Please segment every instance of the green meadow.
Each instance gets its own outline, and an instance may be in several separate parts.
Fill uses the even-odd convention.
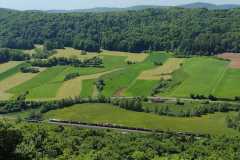
[[[148,113],[136,112],[121,109],[117,107],[110,104],[81,104],[79,105],[75,105],[71,107],[55,110],[48,112],[44,115],[45,119],[49,119],[53,118],[57,119],[79,121],[83,122],[100,123],[108,123],[121,125],[133,127],[140,127],[145,128],[166,130],[175,131],[184,131],[198,133],[204,133],[216,135],[230,134],[235,135],[239,133],[232,129],[227,128],[225,121],[225,117],[229,114],[235,114],[234,112],[230,113],[218,113],[206,115],[206,116],[190,118],[184,118],[161,116],[157,115]]]

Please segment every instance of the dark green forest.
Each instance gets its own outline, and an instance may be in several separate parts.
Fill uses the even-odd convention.
[[[16,159],[20,160],[41,159],[55,159],[64,160],[69,159],[90,160],[160,160],[160,157],[169,157],[175,160],[179,159],[200,160],[204,159],[213,160],[238,160],[239,158],[240,148],[239,137],[215,137],[203,138],[163,134],[154,134],[123,133],[106,130],[104,131],[74,128],[59,126],[55,126],[35,124],[28,124],[18,121],[16,123],[0,122],[0,159],[6,159],[10,160]]]
[[[23,49],[32,49],[34,44],[46,44],[49,49],[68,47],[89,51],[98,51],[102,49],[135,52],[141,52],[145,50],[163,50],[174,51],[180,54],[187,54],[210,55],[228,51],[231,52],[240,52],[240,9],[224,10],[190,9],[176,8],[171,8],[167,9],[149,9],[138,11],[127,11],[119,12],[97,13],[49,13],[33,11],[28,11],[22,12],[2,9],[0,12],[0,47]]]

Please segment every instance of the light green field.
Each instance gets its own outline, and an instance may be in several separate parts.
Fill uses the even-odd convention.
[[[15,67],[20,64],[24,62],[18,61],[10,61],[6,63],[1,63],[0,66],[0,74],[5,72],[10,69]]]
[[[26,63],[22,63],[20,64],[19,64],[16,66],[7,70],[4,72],[0,73],[0,81],[1,81],[19,72],[20,72],[20,68],[27,65]]]
[[[234,98],[236,96],[240,96],[240,69],[228,69],[223,77],[220,81],[218,86],[214,93],[214,95],[215,95],[219,97],[230,98]]]
[[[172,73],[180,68],[182,63],[184,62],[184,59],[182,58],[169,58],[163,65],[147,70],[143,71],[138,77],[138,79],[143,80],[152,80],[171,79],[172,75]]]
[[[157,61],[165,62],[170,56],[171,55],[161,52],[163,53],[154,53],[150,54],[148,58],[142,63],[139,63],[127,66],[126,68],[120,71],[114,72],[105,76],[101,77],[105,81],[106,85],[104,88],[103,93],[106,96],[111,96],[117,94],[118,94],[119,90],[123,90],[125,87],[126,89],[130,86],[134,85],[137,80],[137,78],[141,72],[142,71],[148,69],[154,68],[155,67],[153,63],[153,62],[159,60]]]
[[[128,87],[125,93],[126,96],[150,96],[152,92],[152,89],[160,82],[157,80],[137,80],[133,85]]]
[[[97,53],[87,53],[86,55],[82,55],[80,50],[75,49],[67,47],[64,49],[59,49],[55,50],[58,52],[51,57],[63,57],[72,58],[87,59],[92,58],[100,55]]]
[[[94,95],[95,85],[94,83],[96,82],[96,79],[91,79],[87,80],[83,80],[82,83],[82,88],[80,94],[81,97],[90,97]]]
[[[21,84],[31,79],[37,75],[38,74],[28,73],[23,73],[19,72],[14,75],[7,78],[1,81],[0,82],[0,95],[1,93],[0,97],[1,97],[3,98],[0,100],[4,99],[5,100],[11,98],[12,95],[8,93],[8,89],[9,91],[10,89],[15,87],[16,86]]]
[[[191,93],[194,94],[200,94],[208,96],[208,95],[213,93],[215,89],[216,88],[217,88],[219,83],[219,79],[221,79],[225,73],[228,66],[228,62],[227,61],[223,61],[212,58],[202,57],[197,57],[193,58],[187,59],[181,69],[185,74],[185,76],[183,82],[172,90],[168,95],[170,96],[183,97],[189,97]]]
[[[88,52],[87,54],[83,55],[80,50],[78,50],[71,48],[66,47],[65,49],[61,49],[55,50],[58,52],[51,57],[64,57],[71,58],[75,57],[81,59],[87,59],[92,58],[97,56],[102,57],[111,56],[120,57],[118,58],[124,57],[125,61],[129,61],[140,62],[144,61],[148,56],[148,54],[140,53],[131,53],[127,52],[111,51],[104,50],[100,53],[90,53]]]
[[[56,110],[51,111],[45,114],[45,119],[53,118],[65,120],[71,120],[84,122],[99,123],[108,123],[121,125],[133,127],[138,127],[156,129],[176,131],[184,131],[197,133],[220,134],[239,134],[238,132],[232,129],[227,128],[225,122],[225,118],[227,114],[222,113],[210,114],[202,117],[192,118],[183,118],[160,116],[156,115],[147,113],[129,111],[113,106],[109,104],[82,104],[80,105],[76,105],[72,107]],[[227,113],[230,114],[235,114],[233,113]]]
[[[103,57],[104,66],[103,68],[89,67],[84,68],[68,66],[58,66],[49,68],[45,71],[41,73],[37,76],[30,80],[11,89],[10,93],[17,95],[18,95],[27,91],[29,91],[29,95],[26,97],[29,99],[44,99],[65,98],[71,96],[75,96],[80,94],[81,92],[81,84],[79,84],[79,81],[75,80],[69,81],[69,84],[65,84],[64,79],[67,74],[74,73],[78,72],[81,76],[79,76],[84,78],[79,80],[82,80],[80,81],[87,79],[96,79],[100,76],[101,76],[106,73],[114,72],[116,68],[120,68],[127,65],[125,62],[126,57],[121,57],[107,55]]]
[[[57,81],[54,82],[62,72],[62,71],[66,69],[66,67],[62,67],[58,66],[59,67],[55,67],[49,68],[46,70],[42,72],[30,80],[25,82],[18,86],[9,90],[9,92],[17,95],[23,93],[27,91],[29,91],[28,99],[29,98],[42,98],[42,96],[46,97],[49,95],[53,95],[54,90],[52,89],[57,85]]]
[[[59,89],[57,93],[57,98],[62,99],[60,98],[72,97],[79,96],[81,92],[82,88],[82,81],[87,80],[98,79],[100,76],[116,71],[121,69],[114,69],[116,70],[112,70],[104,72],[88,75],[83,75],[67,81],[64,81]],[[94,85],[93,83],[92,85]]]
[[[131,53],[127,52],[113,51],[109,51],[105,50],[99,55],[104,56],[108,55],[112,56],[127,57],[125,61],[139,62],[143,62],[149,55],[150,54],[142,53]]]

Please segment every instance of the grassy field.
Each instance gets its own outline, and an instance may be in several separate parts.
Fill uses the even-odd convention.
[[[183,118],[160,116],[154,114],[135,112],[129,111],[115,107],[109,104],[82,104],[80,105],[76,105],[72,107],[51,111],[45,114],[44,116],[46,119],[53,118],[66,120],[70,120],[86,122],[99,123],[108,123],[128,126],[135,127],[141,127],[146,128],[166,130],[177,131],[185,131],[197,133],[222,134],[239,134],[238,132],[231,129],[227,128],[225,122],[225,118],[227,114],[222,113],[210,114],[202,117],[192,118]],[[227,113],[230,114],[235,114],[233,113]]]
[[[20,64],[24,62],[16,61],[8,61],[10,62],[0,64],[0,74],[5,72],[10,69],[15,67]]]
[[[128,87],[125,93],[126,96],[147,96],[151,95],[152,91],[152,89],[160,82],[157,80],[137,80],[133,85]]]
[[[82,88],[82,81],[87,80],[97,79],[101,76],[105,74],[107,74],[118,70],[120,69],[114,69],[116,70],[112,70],[104,72],[88,75],[86,75],[80,76],[71,80],[65,81],[63,83],[59,89],[57,94],[57,98],[61,98],[72,97],[79,96],[81,92]],[[85,87],[84,88],[85,90]]]
[[[80,94],[81,97],[89,97],[94,95],[95,85],[94,83],[96,82],[96,79],[90,79],[86,80],[83,80],[82,83],[82,88]]]
[[[214,93],[214,95],[219,96],[217,97],[234,98],[236,96],[240,96],[240,69],[228,69],[226,72],[226,73],[220,81],[218,86]]]
[[[55,50],[58,52],[51,57],[61,57],[74,58],[76,57],[80,59],[87,59],[95,57],[99,55],[98,53],[87,53],[86,55],[82,55],[80,50],[78,50],[71,48],[66,47],[65,49],[59,49]]]
[[[111,51],[107,51],[105,50],[99,55],[104,56],[108,55],[112,56],[127,57],[126,60],[126,61],[139,62],[143,62],[149,55],[150,54],[140,53],[131,53],[127,52]]]
[[[1,81],[19,72],[20,72],[20,68],[27,65],[26,63],[22,63],[20,64],[19,64],[16,66],[7,70],[4,72],[0,73],[0,81]]]
[[[156,61],[161,61],[163,64],[170,56],[171,55],[164,53],[153,53],[149,55],[149,57],[143,62],[145,63],[139,63],[127,66],[126,68],[120,71],[114,72],[105,76],[101,77],[105,81],[106,85],[104,88],[103,93],[104,95],[109,96],[115,95],[117,93],[121,90],[125,88],[127,89],[128,87],[133,85],[137,82],[137,78],[143,69],[144,70],[154,68],[154,66],[153,62]]]
[[[186,60],[186,62],[181,69],[185,74],[184,79],[181,84],[176,87],[168,94],[169,96],[184,97],[189,97],[191,93],[196,94],[202,94],[207,96],[212,93],[215,87],[217,87],[219,80],[225,72],[228,65],[228,61],[223,61],[212,58],[202,57],[194,57],[196,58],[191,58]]]
[[[62,71],[66,69],[66,67],[51,67],[53,68],[49,68],[39,74],[30,80],[15,87],[9,90],[9,92],[17,95],[25,92],[28,91],[30,92],[28,98],[37,98],[46,97],[50,95],[54,95],[52,94],[55,90],[56,89],[52,90],[54,85],[55,87],[56,85],[57,84],[53,82],[53,80],[59,77],[56,77],[63,72]],[[51,83],[52,82],[54,83]]]
[[[21,72],[17,73],[14,75],[0,82],[0,91],[7,91],[12,88],[29,80],[36,76],[38,74],[28,73],[19,73]]]
[[[111,51],[104,50],[100,53],[88,53],[83,55],[80,50],[72,49],[74,48],[68,48],[68,47],[64,49],[59,49],[57,50],[57,54],[55,54],[51,57],[66,57],[70,58],[72,57],[76,57],[80,59],[87,59],[92,58],[98,56],[102,57],[111,56],[116,56],[120,58],[124,58],[125,60],[126,61],[141,62],[145,60],[148,56],[148,54],[139,53],[135,53],[135,54],[127,52]]]
[[[182,63],[184,62],[184,59],[178,58],[170,58],[161,66],[159,66],[155,68],[148,70],[143,71],[139,76],[138,79],[143,80],[156,80],[167,79],[171,79],[172,75],[172,73],[180,68]]]

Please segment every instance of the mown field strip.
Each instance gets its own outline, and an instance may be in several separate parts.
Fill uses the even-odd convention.
[[[52,56],[50,57],[65,57],[69,58],[76,57],[80,59],[87,59],[92,58],[100,55],[97,53],[88,53],[84,55],[80,53],[82,52],[79,50],[78,50],[71,48],[66,47],[65,49],[59,49],[57,50],[57,54],[55,54]]]
[[[9,62],[0,64],[0,74],[3,73],[8,70],[14,67],[15,67],[20,64],[24,62],[16,61],[11,61]]]
[[[119,69],[115,69],[113,70],[100,73],[89,75],[80,76],[74,79],[67,81],[64,82],[58,91],[57,94],[56,98],[59,99],[69,97],[79,96],[81,92],[82,86],[82,81],[85,80],[89,80],[96,79],[102,76],[103,75],[111,73],[116,71],[121,70],[121,68]]]
[[[213,87],[210,93],[213,94],[214,94],[218,87],[221,83],[221,82],[224,78],[224,77],[228,70],[228,67],[227,66],[223,69],[222,73],[221,71],[220,73],[218,77],[219,77]]]
[[[24,83],[24,82],[29,80],[36,76],[38,74],[26,73],[18,73],[0,82],[0,91],[4,92],[16,86],[22,84],[20,83]]]
[[[138,77],[137,79],[142,80],[156,80],[165,79],[169,79],[171,78],[171,74],[176,70],[180,68],[182,63],[184,62],[184,59],[176,58],[169,58],[163,65],[152,69],[143,71]]]
[[[212,93],[211,92],[214,85],[215,85],[219,78],[219,76],[228,65],[229,64],[228,62],[209,57],[192,57],[194,58],[187,59],[181,69],[185,73],[185,77],[181,84],[180,84],[170,91],[169,92],[166,96],[181,97],[189,97],[191,93],[192,94],[201,94],[207,96]]]
[[[6,100],[10,99],[13,95],[8,93],[2,92],[0,90],[0,100]]]
[[[108,51],[104,50],[100,55],[102,56],[102,55],[117,56],[127,57],[126,61],[142,62],[149,56],[149,54],[141,53],[132,53],[126,52],[112,51]]]
[[[23,83],[31,79],[37,75],[38,74],[26,73],[20,73],[20,72],[2,81],[0,81],[0,92],[1,96],[0,97],[4,98],[2,99],[10,98],[12,95],[13,94],[5,93],[12,88],[14,88],[14,87]]]

